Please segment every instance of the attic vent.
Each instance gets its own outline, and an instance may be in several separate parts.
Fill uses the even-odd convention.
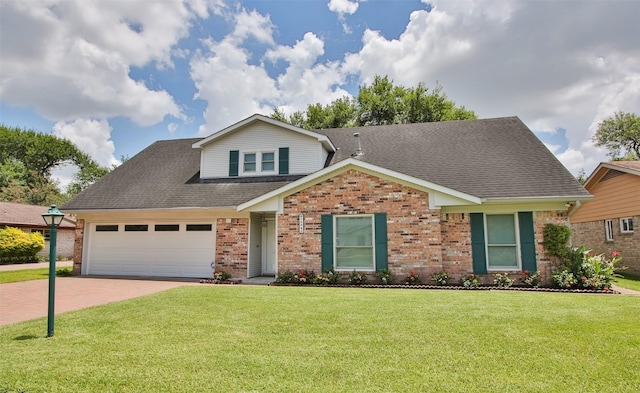
[[[623,172],[616,170],[612,169],[608,169],[610,170],[604,175],[600,181],[605,181],[616,177],[624,174]]]
[[[356,132],[353,135],[356,140],[357,145],[356,146],[356,151],[350,156],[354,157],[361,156],[364,154],[362,150],[360,138],[360,134]]]

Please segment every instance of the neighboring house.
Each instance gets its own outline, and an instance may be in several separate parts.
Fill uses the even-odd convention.
[[[39,232],[45,237],[45,247],[37,254],[49,256],[49,241],[50,231],[46,224],[41,214],[48,212],[49,206],[39,206],[5,202],[0,202],[0,228],[9,227],[17,227],[28,233],[33,232]],[[71,258],[74,254],[74,245],[76,224],[75,219],[66,215],[57,232],[56,252],[59,257]]]
[[[640,161],[616,161],[601,163],[588,178],[584,187],[596,198],[592,201],[584,202],[570,217],[571,227],[573,231],[572,238],[573,245],[578,246],[583,245],[597,254],[604,253],[610,256],[611,252],[616,251],[620,252],[622,257],[621,266],[628,266],[625,272],[640,275]]]
[[[456,278],[473,271],[489,281],[493,272],[539,270],[548,277],[551,264],[542,247],[542,229],[546,223],[567,223],[567,206],[592,197],[517,117],[309,131],[256,114],[205,138],[159,141],[145,149],[61,207],[78,218],[75,269],[83,274],[201,277],[211,276],[211,263],[238,278],[276,274],[280,271],[306,269],[320,272],[330,268],[347,273],[355,270],[372,274],[386,267],[399,277],[414,271],[424,276],[444,269]]]

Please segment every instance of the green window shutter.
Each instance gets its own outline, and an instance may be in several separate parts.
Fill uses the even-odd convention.
[[[519,212],[518,216],[520,236],[520,241],[522,264],[522,270],[528,270],[534,273],[537,269],[534,229],[533,212]]]
[[[237,150],[231,150],[229,156],[229,176],[238,176],[239,170],[239,151]]]
[[[377,213],[374,215],[375,233],[375,249],[376,271],[388,268],[388,250],[387,245],[388,241],[387,232],[387,217],[386,213]]]
[[[333,268],[333,255],[334,257],[333,248],[333,216],[329,214],[321,215],[321,266],[322,272]]]
[[[287,147],[281,147],[283,148],[279,148],[279,159],[278,157],[279,163],[279,174],[288,174],[289,172],[289,148]]]
[[[484,220],[483,213],[471,213],[470,216],[471,235],[472,251],[473,271],[477,274],[487,274],[486,254],[484,224]]]

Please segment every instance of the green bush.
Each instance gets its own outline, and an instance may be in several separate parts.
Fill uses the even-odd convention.
[[[36,259],[36,254],[44,248],[45,242],[44,238],[39,232],[27,233],[18,228],[8,227],[0,231],[0,260],[5,261],[31,261]]]
[[[543,245],[546,251],[551,255],[563,258],[565,257],[568,250],[567,245],[571,235],[571,229],[564,225],[546,224],[543,230]]]
[[[498,273],[494,275],[494,284],[495,284],[500,287],[509,287],[513,285],[514,280],[511,278],[509,273],[504,273],[502,274]]]
[[[450,279],[450,275],[447,272],[443,271],[439,271],[441,272],[433,273],[431,276],[432,281],[437,285],[444,286],[448,284]]]
[[[359,273],[354,270],[353,272],[349,274],[348,279],[349,284],[352,285],[362,285],[366,284],[367,280],[367,276],[363,273]]]
[[[294,280],[294,273],[287,269],[279,273],[276,277],[276,282],[279,283],[292,283]]]
[[[606,290],[610,289],[615,277],[619,276],[615,273],[616,265],[621,259],[619,252],[612,252],[612,259],[607,259],[604,254],[594,255],[582,245],[581,247],[567,251],[567,255],[563,260],[563,264],[560,270],[555,273],[552,277],[552,281],[558,288],[580,288],[587,289]]]
[[[377,276],[379,280],[382,285],[390,285],[394,282],[395,278],[394,274],[387,268],[384,268],[377,272]]]

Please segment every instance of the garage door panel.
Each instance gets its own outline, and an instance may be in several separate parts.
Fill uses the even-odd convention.
[[[215,231],[185,231],[185,223],[180,223],[180,231],[154,231],[154,223],[148,223],[149,232],[123,231],[125,224],[119,224],[119,232],[95,232],[95,224],[92,224],[89,240],[89,249],[87,255],[87,274],[126,275],[203,278],[211,276],[211,270],[210,265],[215,256]],[[171,222],[162,222],[162,224],[171,224]]]

